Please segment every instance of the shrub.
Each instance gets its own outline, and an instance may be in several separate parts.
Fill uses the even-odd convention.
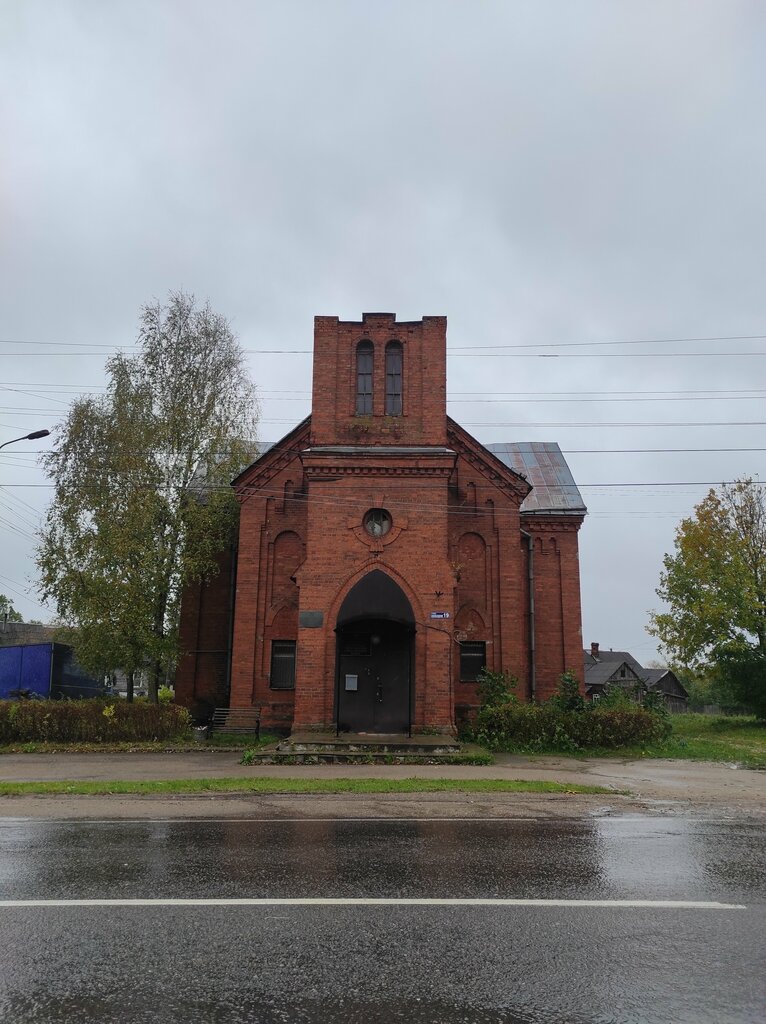
[[[556,695],[552,699],[552,703],[562,711],[581,711],[585,709],[585,700],[581,693],[579,683],[573,671],[569,669],[560,676],[560,680]]]
[[[663,694],[656,690],[647,690],[644,694],[641,701],[641,706],[645,709],[661,716],[665,717],[669,714],[665,698]]]
[[[191,719],[186,709],[172,704],[158,705],[149,702],[137,701],[130,704],[125,701],[106,703],[101,699],[66,701],[0,701],[0,743],[35,742],[72,742],[89,743],[176,739],[187,735],[191,727]]]
[[[497,672],[491,671],[484,667],[479,673],[477,679],[477,695],[481,707],[500,706],[517,700],[514,692],[519,681],[511,672]]]
[[[609,709],[625,710],[637,707],[637,700],[633,698],[632,691],[618,685],[613,684],[607,686],[603,693],[593,703],[593,708],[597,707],[602,710]]]
[[[580,711],[564,711],[552,700],[544,704],[510,704],[482,708],[477,715],[476,734],[478,740],[491,749],[562,750],[574,751],[589,747],[611,748],[657,742],[667,737],[671,727],[664,717],[634,705],[626,708],[590,707]]]

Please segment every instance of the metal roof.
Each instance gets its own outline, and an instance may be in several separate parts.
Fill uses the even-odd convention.
[[[504,464],[524,477],[534,487],[521,506],[521,513],[584,515],[587,510],[570,470],[557,443],[553,442],[489,443],[483,446]],[[351,454],[361,451],[365,454],[393,454],[397,452],[412,453],[447,454],[451,449],[418,448],[391,446],[371,446],[363,448],[352,446],[320,446],[308,451]],[[279,446],[280,442],[259,444],[259,458],[263,457],[271,448]]]
[[[509,467],[526,478],[533,488],[521,506],[521,513],[585,514],[586,507],[569,468],[557,443],[553,442],[486,443],[484,447]]]

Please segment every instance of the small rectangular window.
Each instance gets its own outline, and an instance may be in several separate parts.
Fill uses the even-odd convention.
[[[295,689],[296,641],[292,640],[273,640],[271,651],[271,662],[270,685],[271,689]]]
[[[460,644],[460,680],[464,682],[475,682],[480,672],[486,665],[486,641],[465,641]]]

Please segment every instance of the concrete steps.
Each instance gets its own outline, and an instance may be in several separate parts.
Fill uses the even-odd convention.
[[[462,745],[450,735],[396,735],[313,733],[293,733],[274,748],[255,751],[248,755],[248,763],[281,764],[419,764],[491,763],[491,758],[478,748]]]
[[[378,754],[417,755],[453,754],[460,752],[460,743],[449,735],[422,735],[408,736],[404,735],[358,734],[327,734],[295,733],[278,745],[278,752],[287,754],[318,753]]]

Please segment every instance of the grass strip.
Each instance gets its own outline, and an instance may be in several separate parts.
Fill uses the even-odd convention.
[[[490,779],[438,779],[410,778],[397,780],[370,778],[311,779],[259,777],[255,778],[215,778],[139,781],[41,781],[0,783],[0,796],[51,795],[122,795],[221,793],[320,794],[360,793],[365,794],[394,793],[464,792],[494,793],[625,794],[627,791],[615,791],[603,787],[541,781]]]
[[[276,746],[281,737],[270,733],[263,733],[257,745],[252,734],[221,733],[215,732],[203,742],[196,742],[189,738],[158,740],[142,740],[110,742],[50,741],[19,741],[0,744],[0,754],[28,753],[32,754],[65,753],[123,753],[162,752],[197,753],[222,749],[226,750],[259,751],[270,746]]]
[[[505,752],[534,757],[551,755],[577,759],[603,758],[640,759],[673,759],[730,764],[752,769],[766,769],[766,724],[752,716],[717,716],[692,713],[670,715],[672,733],[666,740],[657,743],[611,748],[596,748],[586,747],[574,749],[567,746],[547,746],[515,744],[511,738],[498,748]]]

